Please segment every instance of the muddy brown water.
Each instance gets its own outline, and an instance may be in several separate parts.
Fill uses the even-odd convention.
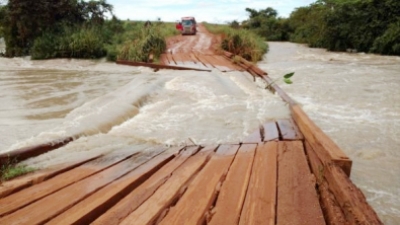
[[[86,155],[115,151],[134,145],[170,145],[220,143],[239,141],[254,130],[261,123],[274,118],[285,118],[290,115],[287,106],[276,96],[263,89],[264,85],[260,80],[254,83],[250,77],[239,72],[227,73],[218,72],[166,71],[154,72],[150,69],[116,65],[102,61],[72,60],[63,59],[39,61],[32,61],[27,58],[0,59],[0,137],[0,152],[53,140],[70,135],[79,134],[81,138],[60,149],[24,162],[32,167],[44,167],[73,160]],[[400,224],[400,135],[400,57],[392,57],[361,54],[331,53],[321,49],[311,49],[301,45],[286,43],[270,43],[270,51],[258,65],[270,73],[270,77],[277,78],[288,72],[295,72],[292,85],[285,85],[279,79],[278,84],[301,105],[308,114],[354,161],[352,179],[362,190],[385,224]]]

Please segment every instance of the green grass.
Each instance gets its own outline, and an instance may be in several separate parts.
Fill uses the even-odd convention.
[[[219,35],[221,35],[221,39],[222,38],[220,47],[224,50],[228,51],[236,55],[238,55],[250,61],[256,62],[262,60],[263,55],[268,52],[268,45],[263,38],[248,30],[240,29],[234,29],[226,25],[205,24],[206,28],[212,33]]]
[[[180,34],[175,28],[175,23],[165,23],[161,21],[153,21],[151,26],[145,27],[145,22],[141,21],[122,21],[114,19],[109,21],[102,25],[84,25],[73,27],[64,23],[54,29],[50,29],[42,33],[40,37],[36,38],[30,52],[32,59],[67,58],[97,58],[106,57],[110,61],[115,61],[119,59],[146,62],[149,54],[153,54],[156,61],[159,57],[166,49],[166,38],[172,36]]]
[[[11,179],[34,171],[34,169],[29,167],[25,165],[18,165],[10,163],[4,163],[0,168],[0,183]]]
[[[165,52],[167,46],[166,42],[166,38],[180,34],[175,28],[174,23],[166,23],[158,21],[159,22],[153,22],[151,26],[147,27],[144,26],[144,22],[130,22],[124,26],[128,27],[126,35],[124,38],[124,43],[117,46],[117,59],[124,60],[136,61],[141,62],[147,62],[150,54],[154,56],[155,61],[159,60],[160,55]]]

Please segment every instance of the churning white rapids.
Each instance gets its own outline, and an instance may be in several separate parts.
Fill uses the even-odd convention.
[[[1,134],[9,145],[2,148],[5,151],[47,142],[70,136],[80,136],[82,137],[64,147],[24,162],[33,167],[44,167],[75,160],[80,157],[116,150],[135,145],[162,145],[209,144],[238,142],[257,129],[259,125],[270,119],[289,118],[289,107],[277,96],[265,89],[265,84],[260,80],[254,82],[252,77],[244,73],[238,72],[223,73],[218,71],[206,72],[165,70],[154,72],[150,69],[116,65],[112,63],[70,60],[31,61],[27,59],[1,59],[0,63],[7,66],[7,70],[1,70],[1,84],[5,90],[0,97],[5,104],[0,105],[0,118]]]

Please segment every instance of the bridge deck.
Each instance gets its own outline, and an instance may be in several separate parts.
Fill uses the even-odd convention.
[[[212,224],[257,224],[264,220],[271,224],[292,224],[300,219],[306,224],[324,224],[324,219],[315,187],[315,180],[309,168],[302,141],[302,136],[290,120],[267,123],[241,143],[210,146],[193,146],[166,148],[162,147],[145,150],[139,153],[125,151],[122,155],[115,152],[72,165],[67,165],[32,174],[7,183],[0,188],[0,224],[89,224],[151,224],[155,222],[163,224],[202,224],[206,222]]]

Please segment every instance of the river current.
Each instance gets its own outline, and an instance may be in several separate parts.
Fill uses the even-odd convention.
[[[122,66],[100,61],[58,59],[54,60],[32,61],[28,58],[0,58],[0,134],[0,152],[42,143],[73,135],[80,137],[69,145],[25,162],[31,167],[44,167],[71,161],[88,155],[115,151],[131,146],[227,143],[240,141],[257,128],[259,124],[271,119],[290,117],[288,107],[280,98],[264,89],[264,83],[240,72],[222,73],[218,71],[207,72],[183,71],[153,71],[147,68]],[[300,104],[306,112],[353,160],[352,180],[360,187],[385,224],[400,224],[400,63],[400,57],[379,56],[359,53],[353,54],[328,52],[322,49],[310,49],[303,45],[270,42],[270,51],[259,65],[296,101]],[[280,77],[289,72],[295,72],[292,85],[282,84]]]

